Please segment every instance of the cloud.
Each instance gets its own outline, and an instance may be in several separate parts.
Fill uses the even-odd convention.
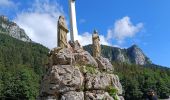
[[[84,46],[90,44],[92,44],[92,34],[88,32],[85,32],[80,35],[80,34],[75,35],[75,40],[78,40],[81,45]],[[102,35],[99,35],[100,39],[100,43],[104,45],[110,45],[112,44],[108,43],[107,39]],[[70,39],[70,35],[69,33],[67,37],[68,39],[69,41]]]
[[[62,7],[56,2],[50,2],[47,0],[36,0],[35,3],[32,3],[33,5],[25,11],[18,14],[14,20],[19,26],[25,30],[27,35],[34,41],[38,43],[40,43],[46,46],[47,47],[52,48],[57,46],[57,21],[59,16],[64,14]]]
[[[62,6],[59,5],[58,2],[55,2],[47,0],[37,0],[33,3],[32,3],[31,7],[17,14],[16,18],[14,20],[19,26],[25,30],[27,35],[34,41],[38,43],[42,44],[50,49],[57,46],[57,21],[59,16],[61,15],[65,15]],[[129,17],[125,17],[121,19],[116,21],[113,28],[108,29],[107,39],[104,35],[99,35],[100,37],[100,43],[106,45],[112,45],[108,41],[115,39],[119,42],[117,43],[122,43],[126,37],[127,38],[132,37],[136,35],[136,33],[140,31],[143,26],[143,24],[141,23],[136,24],[138,25],[133,25]],[[78,40],[82,46],[87,45],[92,43],[92,34],[88,32],[85,32],[81,34],[75,34],[75,40]],[[70,40],[70,35],[68,32],[68,40]],[[81,22],[85,22],[84,18]],[[68,20],[65,22],[69,22]]]
[[[51,49],[57,46],[57,21],[59,16],[61,15],[65,15],[63,9],[62,11],[62,6],[61,6],[56,2],[50,2],[47,0],[43,1],[37,0],[35,1],[37,2],[33,3],[32,7],[21,13],[17,14],[16,18],[14,20],[19,26],[25,30],[27,35],[34,41],[38,43],[40,43]],[[92,34],[89,33],[89,32],[85,32],[82,34],[75,34],[75,40],[78,40],[82,46],[93,43],[92,42]],[[101,44],[109,45],[109,44],[106,39],[103,35],[100,35]],[[70,35],[68,32],[68,40],[70,40]]]
[[[3,7],[7,7],[14,6],[14,2],[13,2],[10,0],[0,0],[0,6]]]
[[[120,45],[121,44],[122,44],[126,38],[131,38],[135,36],[138,32],[140,32],[143,27],[143,23],[139,23],[135,25],[133,24],[128,16],[124,17],[123,18],[116,21],[114,25],[115,26],[110,29],[108,29],[107,38],[108,40],[112,39],[116,39]]]
[[[82,46],[90,44],[92,44],[92,34],[88,32],[85,32],[81,35],[77,35],[75,36],[75,40],[78,40],[81,44]],[[110,42],[109,44],[107,40],[103,35],[99,35],[100,39],[100,43],[104,45],[110,45]]]

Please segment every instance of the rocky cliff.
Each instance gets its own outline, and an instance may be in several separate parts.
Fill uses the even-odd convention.
[[[62,48],[58,47],[53,49],[49,54],[49,62],[47,66],[47,72],[43,77],[41,84],[41,88],[40,93],[39,100],[123,100],[122,93],[122,86],[119,81],[119,79],[117,75],[113,74],[113,67],[109,60],[101,56],[96,58],[94,58],[86,51],[79,45],[78,41],[74,42],[76,43],[70,43],[68,47],[69,48]]]
[[[110,61],[121,62],[131,63],[141,65],[151,64],[151,61],[150,60],[137,45],[133,45],[130,47],[126,49],[119,48],[117,47],[113,47],[109,46],[101,45],[102,53],[103,57],[105,57],[109,59]],[[84,49],[91,53],[92,55],[92,45],[86,45],[88,46],[84,46]]]
[[[15,23],[11,21],[6,17],[1,15],[0,18],[0,33],[8,35],[13,37],[14,38],[27,42],[31,42],[31,39],[26,35],[25,31],[21,28]]]

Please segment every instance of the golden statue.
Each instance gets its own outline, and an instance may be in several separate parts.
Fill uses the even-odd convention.
[[[65,48],[67,48],[67,33],[69,32],[67,27],[66,24],[64,16],[60,16],[58,22],[58,33],[57,31],[58,35],[58,47]]]
[[[101,52],[100,39],[97,31],[95,29],[94,32],[92,36],[92,40],[93,42],[92,46],[93,50],[93,57],[100,57],[101,56]]]

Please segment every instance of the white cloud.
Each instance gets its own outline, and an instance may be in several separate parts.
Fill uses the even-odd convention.
[[[108,29],[107,39],[109,40],[110,39],[115,39],[117,40],[119,44],[123,43],[125,38],[130,38],[135,36],[143,27],[143,23],[139,23],[135,25],[133,25],[133,24],[128,16],[124,17],[123,18],[118,20],[115,22],[114,27],[113,27],[110,29]]]
[[[57,21],[59,16],[61,15],[65,15],[63,10],[61,6],[56,2],[49,2],[49,0],[36,0],[31,7],[26,10],[23,11],[25,12],[18,13],[15,19],[14,20],[19,26],[25,30],[27,35],[34,41],[42,44],[49,48],[52,48],[57,46]],[[110,41],[111,39],[115,39],[118,40],[119,44],[123,42],[125,38],[135,36],[136,33],[140,31],[143,26],[142,22],[136,25],[133,25],[129,17],[125,17],[121,19],[116,21],[113,28],[109,29],[108,30],[107,38],[106,39],[103,35],[99,35],[100,37],[100,43],[106,45],[110,45],[112,44],[107,41]],[[83,34],[75,34],[75,40],[78,40],[82,46],[93,43],[92,42],[92,34],[88,32],[84,32]],[[70,40],[70,34],[68,34],[68,40]],[[65,21],[68,22],[70,21]]]
[[[14,3],[10,0],[0,0],[0,6],[5,7],[3,6],[7,7],[14,6]]]
[[[64,15],[64,13],[61,6],[56,2],[50,2],[47,0],[43,1],[39,0],[36,0],[35,4],[34,2],[31,8],[27,9],[27,11],[17,14],[17,16],[14,20],[17,24],[25,30],[27,35],[34,41],[38,43],[40,43],[50,48],[56,47],[57,45],[57,22],[58,18],[60,15]]]
[[[41,0],[36,0],[35,4],[34,2],[31,8],[30,8],[26,10],[28,11],[17,14],[17,16],[14,20],[17,24],[25,30],[27,35],[34,41],[42,44],[49,48],[52,48],[57,46],[57,22],[58,18],[60,15],[64,15],[64,13],[61,6],[56,2],[54,3],[50,2],[47,0],[45,0],[45,2],[39,1]],[[82,46],[93,43],[92,42],[92,34],[86,32],[81,35],[79,34],[75,34],[75,40],[78,40]],[[103,35],[100,35],[101,44],[109,45],[109,44]],[[68,32],[68,40],[70,40],[70,35]]]
[[[92,44],[92,34],[88,32],[84,32],[84,33],[80,35],[78,34],[75,35],[75,40],[78,40],[81,45],[84,46],[90,44]],[[110,42],[109,44],[107,40],[103,35],[99,35],[100,39],[100,43],[104,45],[110,45]],[[68,34],[67,38],[68,36],[68,41],[70,38],[70,34]]]

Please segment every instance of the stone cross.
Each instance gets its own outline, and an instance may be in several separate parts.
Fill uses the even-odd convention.
[[[97,31],[95,29],[93,35],[92,33],[92,37],[93,45],[92,43],[93,53],[93,57],[100,57],[101,56],[101,52],[100,39]]]
[[[74,42],[74,37],[77,33],[78,34],[77,26],[76,19],[76,13],[75,4],[75,0],[69,0],[69,3],[70,7],[69,5],[70,9],[70,33],[71,41]]]
[[[57,31],[58,35],[58,47],[65,48],[67,47],[67,33],[69,32],[67,27],[66,24],[64,16],[60,16],[58,20],[58,33]]]

